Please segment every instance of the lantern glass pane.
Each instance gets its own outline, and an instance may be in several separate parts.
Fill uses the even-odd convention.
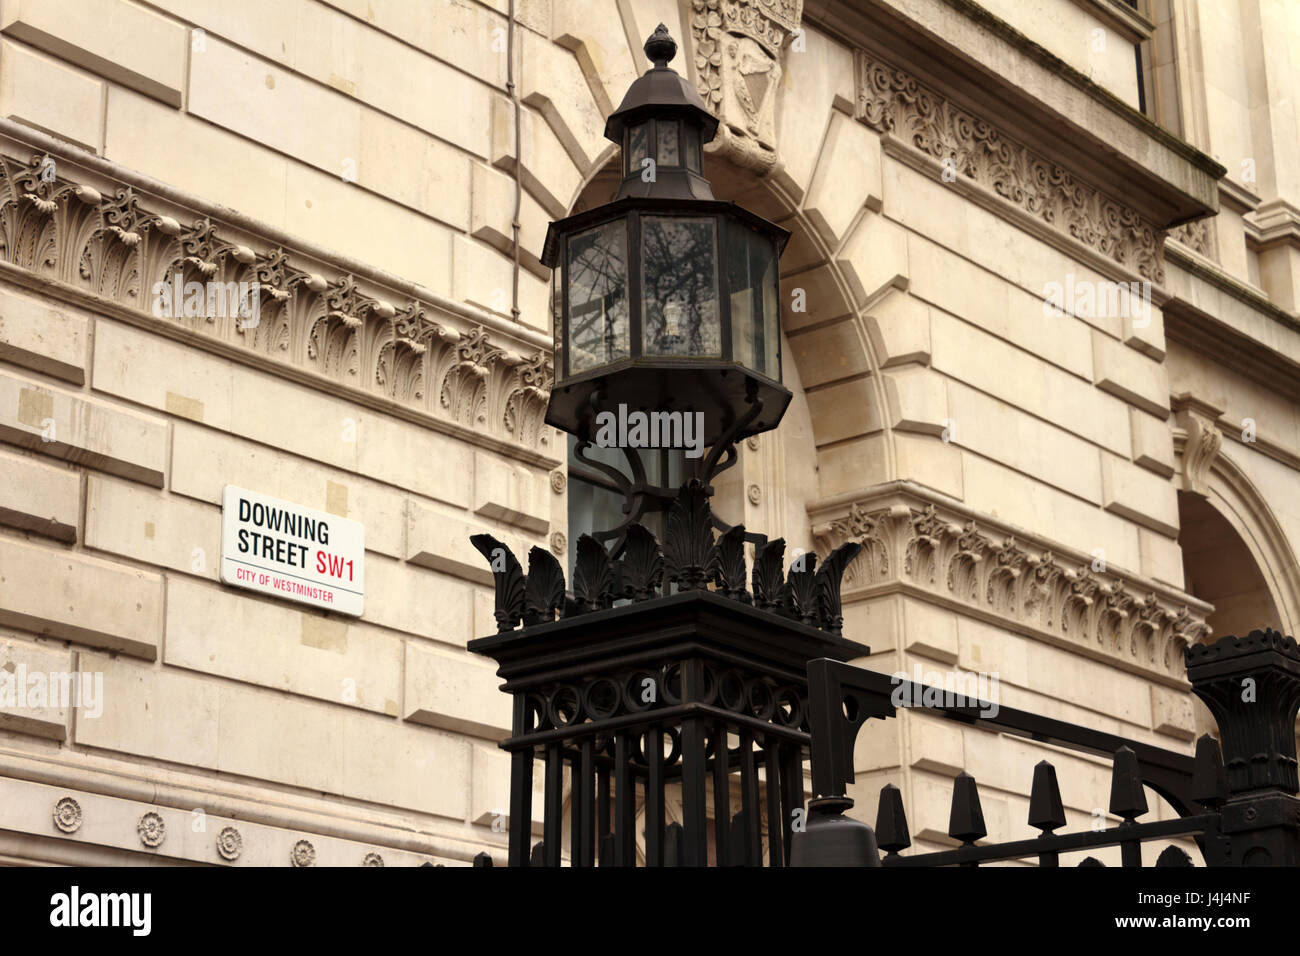
[[[628,128],[627,135],[627,144],[625,152],[627,164],[625,171],[625,176],[641,170],[643,160],[648,156],[648,138],[649,122]]]
[[[721,356],[715,219],[709,218],[642,216],[642,248],[644,355]]]
[[[688,169],[697,173],[701,172],[700,159],[700,151],[699,132],[697,128],[688,123],[685,126],[685,164]]]
[[[657,130],[657,161],[659,165],[668,166],[681,166],[678,130],[678,123],[674,121],[658,121]]]
[[[625,220],[615,220],[571,236],[567,244],[567,260],[564,275],[568,285],[569,308],[567,345],[569,350],[568,373],[573,374],[608,364],[629,355],[629,335],[627,289],[627,232]]]
[[[779,323],[777,258],[773,241],[755,231],[738,223],[731,223],[728,232],[727,265],[734,358],[743,365],[779,381],[780,375],[778,352]]]

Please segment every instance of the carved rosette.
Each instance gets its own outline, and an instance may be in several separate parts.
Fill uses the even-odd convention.
[[[803,0],[691,0],[690,23],[694,45],[695,81],[701,97],[720,122],[716,139],[710,149],[745,168],[767,173],[775,163],[775,102],[782,74],[781,56],[784,46],[801,21]]]
[[[932,504],[920,509],[899,505],[873,510],[853,502],[845,515],[813,528],[819,552],[826,553],[848,542],[857,542],[862,549],[843,574],[843,590],[847,592],[899,582],[915,585],[942,597],[1004,618],[1019,631],[1026,628],[1160,674],[1181,678],[1184,649],[1211,633],[1205,622],[1188,608],[1151,593],[1134,595],[1135,583],[1110,572],[1094,572],[1089,565],[1068,566],[1049,551],[1034,552],[1011,537],[995,538],[970,519],[957,520],[944,515]]]
[[[954,173],[972,180],[1108,258],[1161,285],[1165,277],[1163,250],[1165,234],[1127,205],[1114,200],[1059,165],[1039,155],[988,123],[920,84],[910,73],[890,65],[869,52],[857,51],[857,118],[872,128],[893,137],[952,168]]]
[[[365,867],[384,867],[385,863],[381,855],[374,852],[370,852],[365,855],[361,865]]]
[[[235,827],[227,826],[220,831],[216,840],[216,848],[219,855],[227,861],[235,861],[242,852],[243,843],[241,834]]]
[[[553,376],[551,356],[412,299],[399,307],[397,297],[350,274],[324,275],[326,269],[278,246],[258,251],[232,238],[223,224],[201,216],[187,224],[149,208],[154,201],[123,184],[110,195],[64,178],[72,166],[40,153],[25,163],[0,154],[0,260],[192,331],[326,377],[344,386],[382,395],[478,432],[533,450],[550,453],[552,430],[543,422]],[[171,300],[158,316],[155,286],[182,282],[247,283],[258,305],[254,317],[238,312],[171,317]]]
[[[296,842],[292,848],[290,856],[293,867],[309,867],[314,866],[316,858],[316,850],[310,841],[303,839]]]
[[[53,813],[53,821],[57,829],[65,833],[72,833],[79,829],[83,820],[82,810],[78,802],[70,797],[65,797],[57,801]]]
[[[137,824],[137,832],[141,841],[146,847],[155,848],[161,845],[165,838],[166,832],[164,819],[157,813],[150,810],[140,817]]]

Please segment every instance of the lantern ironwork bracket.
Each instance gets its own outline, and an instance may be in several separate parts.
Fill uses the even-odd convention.
[[[643,518],[647,512],[666,512],[677,498],[679,489],[650,482],[639,448],[621,447],[630,472],[630,477],[613,465],[590,457],[588,453],[595,444],[590,439],[592,418],[602,390],[597,388],[589,399],[590,413],[574,450],[574,455],[578,460],[609,478],[624,497],[623,512],[625,519],[613,528],[591,533],[592,537],[601,542],[613,542],[610,551],[611,557],[619,557],[625,545],[628,529]],[[739,459],[737,444],[739,435],[762,414],[764,404],[751,378],[746,397],[750,408],[732,422],[710,449],[709,454],[694,468],[694,475],[704,486],[705,494],[711,497],[714,492],[712,483],[717,476],[735,465]],[[766,544],[767,535],[745,531],[743,540],[757,545]],[[712,524],[718,531],[725,534],[734,527],[712,514]]]

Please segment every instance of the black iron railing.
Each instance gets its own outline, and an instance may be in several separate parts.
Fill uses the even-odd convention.
[[[1123,867],[1143,866],[1142,844],[1187,836],[1194,839],[1206,865],[1300,865],[1300,802],[1297,798],[1295,723],[1300,704],[1300,653],[1295,640],[1268,629],[1187,649],[1186,660],[1193,692],[1205,702],[1219,723],[1227,764],[1214,737],[1200,737],[1194,757],[978,699],[931,707],[913,702],[944,698],[942,691],[829,659],[809,664],[813,789],[821,797],[810,804],[810,851],[802,862],[844,861],[835,846],[843,812],[852,806],[845,791],[854,778],[852,756],[855,739],[868,720],[893,718],[899,708],[917,707],[944,719],[973,723],[1084,753],[1114,756],[1109,809],[1122,823],[1105,829],[1056,834],[1066,821],[1054,766],[1043,760],[1034,770],[1028,823],[1041,834],[1030,839],[981,845],[987,834],[975,778],[964,772],[955,779],[948,835],[962,844],[952,850],[900,855],[912,845],[900,790],[889,784],[881,790],[873,842],[886,853],[883,866],[975,866],[990,862],[1035,858],[1041,866],[1057,866],[1061,853],[1119,846]],[[1176,820],[1137,822],[1149,810],[1144,790],[1148,785],[1180,814]],[[1190,856],[1172,844],[1154,861],[1157,866],[1192,866]],[[873,852],[849,862],[874,863]],[[1080,865],[1102,865],[1091,856]]]

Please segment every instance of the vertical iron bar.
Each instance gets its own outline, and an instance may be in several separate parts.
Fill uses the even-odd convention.
[[[511,754],[511,782],[509,816],[509,836],[508,865],[512,867],[528,866],[530,852],[533,768],[534,760],[532,748],[517,750]],[[512,720],[513,734],[517,736],[529,732],[532,728],[529,721],[530,711],[526,694],[515,694],[512,701]]]
[[[787,741],[781,745],[782,805],[782,830],[786,860],[790,860],[790,854],[795,810],[803,808],[803,775],[800,744]]]
[[[1140,868],[1142,864],[1141,840],[1130,840],[1121,843],[1121,855],[1122,867],[1129,868]]]
[[[596,814],[597,826],[598,866],[610,866],[613,862],[610,841],[610,770],[607,756],[599,761],[597,772],[597,810]],[[608,742],[602,753],[608,754]]]
[[[663,731],[658,725],[652,725],[647,731],[645,737],[645,753],[648,765],[645,804],[646,836],[646,866],[651,867],[662,867],[664,863],[664,835],[665,817],[664,790],[665,784]]]
[[[574,865],[590,867],[595,864],[595,846],[594,793],[594,739],[588,735],[580,744],[580,771],[578,775],[579,788],[576,792],[578,800],[574,823],[578,830],[578,849]]]
[[[581,866],[580,828],[580,814],[581,795],[584,789],[581,784],[581,772],[579,755],[575,753],[570,759],[569,763],[570,777],[570,798],[569,813],[570,835],[570,867],[576,867]]]
[[[562,762],[562,749],[559,743],[547,744],[545,762],[543,842],[544,847],[545,863],[546,867],[559,867],[561,859],[563,767]]]
[[[681,783],[682,815],[684,826],[683,853],[678,863],[685,866],[707,866],[707,834],[705,724],[703,717],[688,717],[682,721],[682,760]],[[704,679],[703,662],[689,659],[682,666],[682,700],[688,702],[703,700]]]
[[[717,866],[724,867],[729,865],[729,851],[728,842],[730,826],[730,781],[728,735],[726,723],[718,720],[713,727],[713,747],[714,751],[713,776],[715,843],[715,861]]]
[[[631,867],[636,866],[635,843],[635,825],[636,783],[631,764],[632,738],[628,732],[619,732],[615,740],[614,777],[614,797],[615,801],[614,824],[614,866]]]
[[[779,752],[779,743],[770,735],[765,735],[764,745],[765,783],[765,793],[767,801],[769,866],[781,868],[784,864],[782,816],[780,802],[780,788],[781,782]]]
[[[761,814],[752,733],[747,730],[740,730],[739,737],[743,823],[744,842],[743,857],[746,866],[761,866]]]
[[[509,818],[509,842],[508,865],[514,867],[528,866],[531,832],[533,765],[534,761],[532,747],[514,751],[511,757],[511,788]]]

